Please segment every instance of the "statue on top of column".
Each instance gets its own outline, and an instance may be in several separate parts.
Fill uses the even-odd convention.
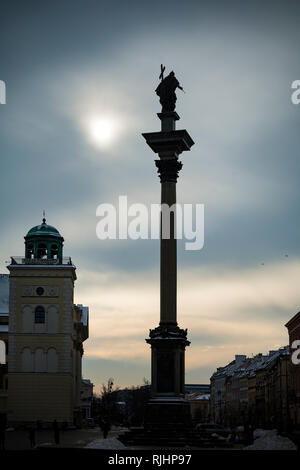
[[[172,70],[169,75],[164,78],[163,74],[166,68],[161,64],[161,72],[160,77],[161,81],[155,91],[158,96],[159,96],[162,107],[162,112],[171,112],[175,110],[177,97],[175,92],[177,88],[184,91],[180,85]]]

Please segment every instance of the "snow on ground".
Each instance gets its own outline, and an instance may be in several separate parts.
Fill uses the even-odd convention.
[[[120,442],[117,438],[108,438],[106,439],[98,439],[93,441],[88,444],[85,448],[96,449],[105,449],[112,450],[125,449],[126,447],[125,445]]]
[[[285,437],[278,435],[277,430],[268,430],[258,429],[254,431],[254,444],[244,447],[243,450],[297,450],[296,445],[289,439]]]

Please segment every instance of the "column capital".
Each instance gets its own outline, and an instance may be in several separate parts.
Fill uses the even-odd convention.
[[[161,183],[168,182],[177,182],[178,175],[180,170],[181,170],[183,165],[181,161],[180,160],[179,162],[177,158],[173,158],[169,159],[165,159],[155,160],[155,164],[158,170],[159,175],[161,182]]]

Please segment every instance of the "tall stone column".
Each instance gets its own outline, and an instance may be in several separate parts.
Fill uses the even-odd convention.
[[[185,389],[185,349],[190,343],[187,339],[187,330],[180,329],[177,323],[177,245],[174,214],[170,210],[169,221],[161,216],[160,265],[160,322],[158,327],[150,331],[150,336],[146,341],[151,345],[152,357],[151,361],[152,389],[152,396],[147,409],[145,426],[152,427],[166,425],[179,426],[186,425],[190,419],[188,402],[184,399]],[[159,157],[155,162],[161,182],[161,203],[171,207],[176,204],[176,184],[182,165],[178,158],[183,151],[188,151],[194,143],[186,130],[176,130],[176,121],[180,119],[176,111],[166,111],[158,114],[161,124],[161,131],[142,134],[149,146]],[[170,224],[169,238],[164,238],[166,222]]]
[[[160,252],[160,324],[166,325],[171,324],[173,325],[177,323],[177,271],[176,267],[177,261],[177,245],[175,235],[175,211],[165,212],[165,216],[161,215],[161,229]],[[175,156],[164,158],[155,161],[157,166],[161,182],[161,205],[165,205],[174,209],[176,202],[176,185],[178,173],[182,166],[181,162],[179,162]],[[163,228],[164,224],[168,226],[165,231],[169,231],[170,238],[163,238]]]

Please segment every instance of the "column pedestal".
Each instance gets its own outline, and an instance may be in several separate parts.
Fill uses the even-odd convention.
[[[190,343],[187,339],[187,330],[180,329],[176,324],[161,324],[156,328],[150,331],[150,338],[145,341],[151,345],[151,358],[152,372],[151,387],[152,397],[147,405],[145,417],[145,429],[152,429],[156,431],[160,428],[172,428],[177,430],[191,426],[191,419],[189,402],[185,398],[185,349]]]

